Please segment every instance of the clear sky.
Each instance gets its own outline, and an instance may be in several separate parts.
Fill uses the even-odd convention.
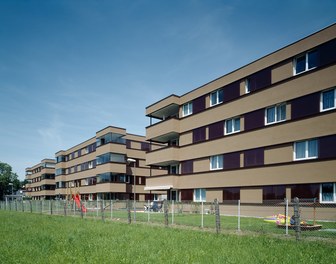
[[[84,0],[0,0],[0,161],[9,163],[23,181],[25,173],[25,168],[36,164],[45,158],[54,158],[57,151],[65,150],[94,136],[96,132],[110,125],[125,128],[129,133],[145,135],[145,128],[150,122],[145,116],[145,107],[171,94],[181,95],[210,81],[336,22],[336,0],[311,1],[307,0],[267,0],[263,1],[229,0]]]

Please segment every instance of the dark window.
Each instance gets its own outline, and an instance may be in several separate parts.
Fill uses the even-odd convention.
[[[317,198],[319,197],[320,184],[300,184],[300,185],[296,185],[292,186],[291,191],[291,198],[294,199],[295,197],[308,199]]]
[[[127,139],[126,142],[126,148],[129,149],[131,148],[131,141]]]
[[[244,165],[245,167],[256,166],[264,165],[264,149],[262,148],[256,148],[258,149],[253,149],[244,151]]]
[[[146,142],[141,142],[141,150],[146,151],[150,151],[150,143]]]
[[[209,139],[213,139],[221,137],[224,135],[224,122],[222,121],[220,122],[219,122],[209,125]]]
[[[205,110],[205,96],[202,96],[193,100],[193,113],[195,114],[204,110]]]
[[[223,199],[224,201],[233,200],[240,200],[240,188],[238,187],[232,187],[230,188],[224,188],[223,191]]]
[[[320,93],[313,93],[315,94],[311,94],[298,98],[294,99],[291,104],[291,115],[293,120],[296,119],[301,118],[319,113],[320,107],[319,105],[320,101]]]
[[[243,129],[246,131],[254,129],[263,127],[264,125],[264,113],[265,113],[264,109],[260,109],[252,112],[250,112],[244,115],[245,128]]]
[[[322,66],[327,65],[331,63],[335,63],[336,61],[336,39],[335,39],[323,44],[318,48],[319,50],[319,60],[320,60],[319,64]]]
[[[328,136],[320,138],[319,141],[318,148],[319,146],[319,158],[335,158],[336,156],[336,135],[330,135],[332,136]]]
[[[224,91],[225,95],[224,98],[224,102],[230,101],[235,99],[239,97],[240,95],[240,82],[234,82],[224,87]]]
[[[240,166],[240,154],[239,152],[236,152],[232,153],[224,154],[224,169],[232,169],[239,168]]]
[[[185,161],[181,162],[181,172],[182,174],[186,174],[193,173],[193,160],[187,160],[189,161]]]
[[[263,200],[281,200],[285,198],[286,196],[286,190],[285,186],[281,185],[279,186],[264,186],[263,189]]]
[[[193,132],[193,143],[202,142],[200,141],[205,141],[206,137],[206,127],[199,127],[201,128],[194,129]]]
[[[254,91],[265,88],[266,87],[271,85],[271,67],[264,69],[248,77],[248,79],[250,91]]]
[[[193,190],[181,190],[181,201],[192,201],[193,199]]]

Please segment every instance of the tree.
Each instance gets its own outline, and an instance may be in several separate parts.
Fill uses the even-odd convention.
[[[19,189],[20,187],[20,182],[17,174],[12,172],[12,167],[8,164],[0,161],[0,199],[4,199],[4,195],[11,194],[12,190],[12,188],[9,184],[9,183],[13,183],[13,192]]]

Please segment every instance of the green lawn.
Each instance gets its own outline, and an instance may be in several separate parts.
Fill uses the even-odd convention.
[[[103,222],[97,219],[83,219],[71,217],[55,216],[8,211],[0,211],[0,263],[306,263],[336,263],[336,257],[335,244],[318,241],[296,241],[292,239],[283,239],[262,235],[229,235],[223,234],[217,235],[213,232],[209,232],[152,226],[138,223],[129,225],[124,222],[112,221]]]

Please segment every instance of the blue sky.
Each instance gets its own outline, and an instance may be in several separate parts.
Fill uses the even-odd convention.
[[[336,22],[336,0],[307,1],[301,0],[266,1],[166,0],[133,0],[98,0],[0,0],[0,161],[9,163],[23,181],[26,167],[39,163],[43,158],[54,158],[55,152],[72,147],[94,136],[97,131],[110,125],[126,128],[129,133],[145,135],[145,128],[150,122],[145,116],[145,107],[171,94],[181,95],[265,55]]]

